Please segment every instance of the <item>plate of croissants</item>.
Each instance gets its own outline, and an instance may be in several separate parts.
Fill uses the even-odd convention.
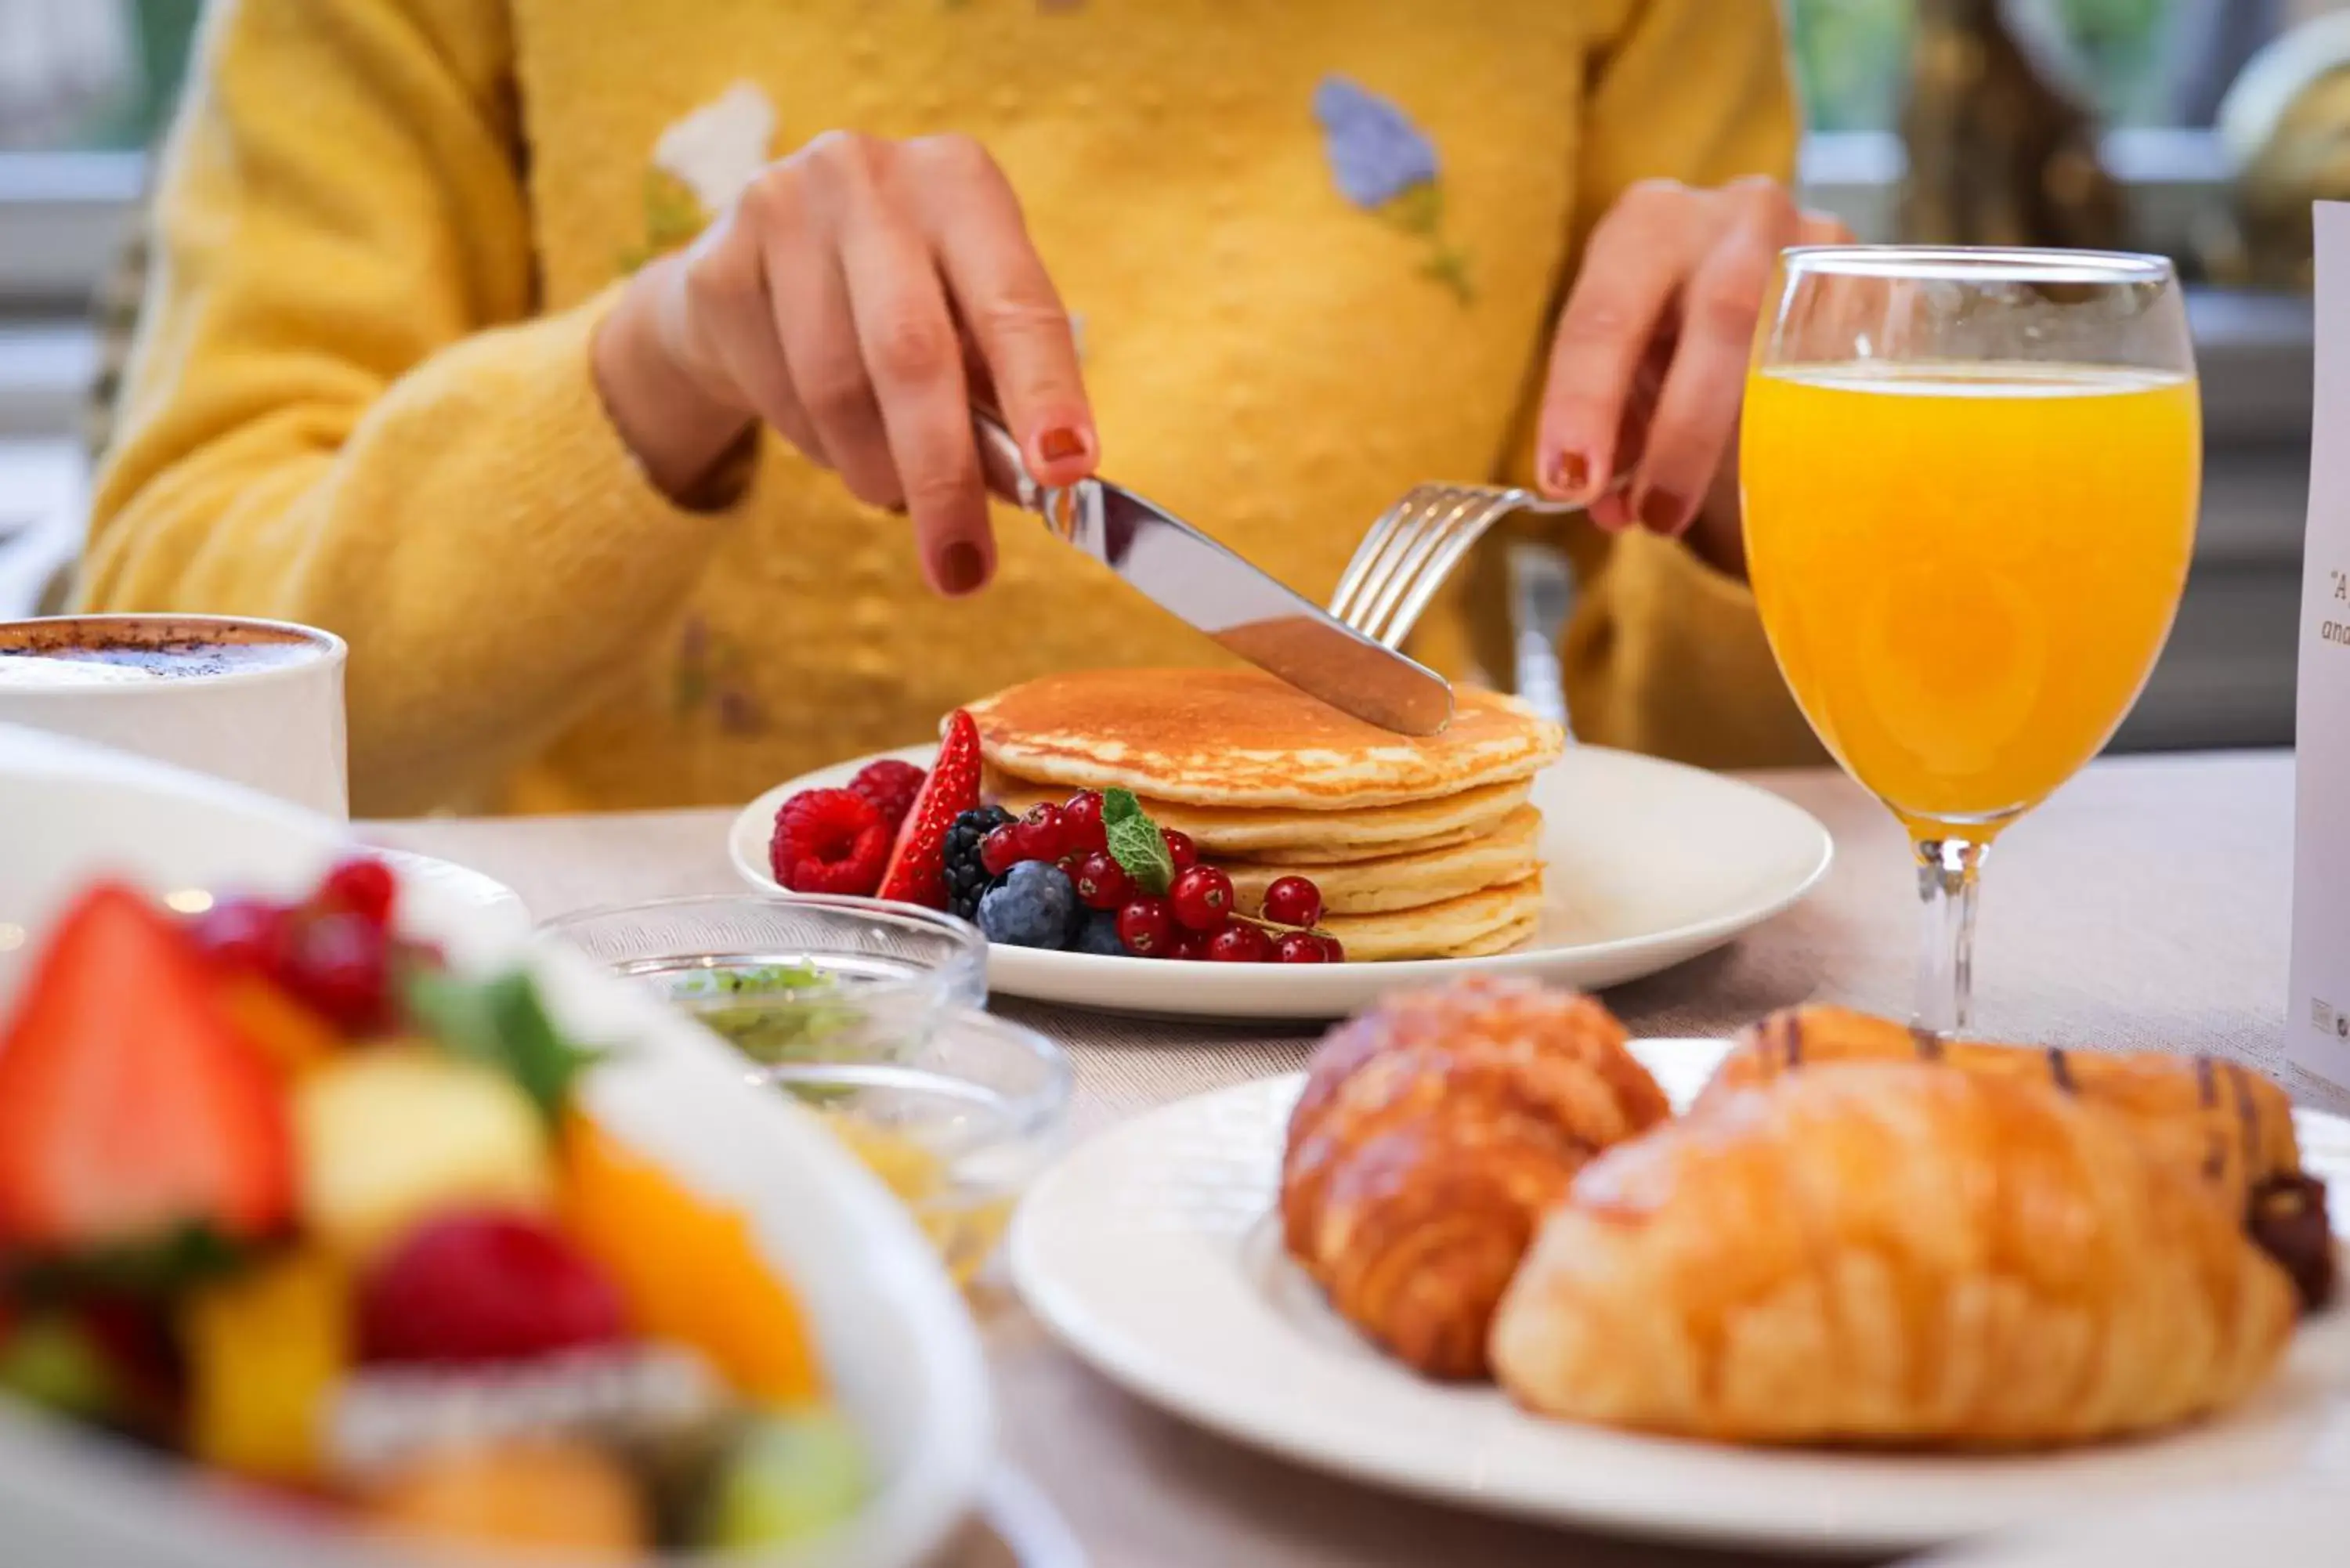
[[[2331,1469],[2350,1487],[2350,1313],[2334,1301],[2338,1257],[2324,1183],[2350,1177],[2350,1122],[2296,1109],[2256,1071],[2220,1058],[1956,1043],[1861,1013],[1813,1006],[1771,1015],[1732,1041],[1635,1041],[1596,1000],[1525,981],[1487,978],[1392,995],[1326,1034],[1306,1070],[1194,1097],[1121,1125],[1078,1149],[1034,1189],[1014,1224],[1009,1261],[1029,1305],[1075,1351],[1129,1390],[1209,1428],[1312,1466],[1478,1509],[1654,1537],[1842,1552],[1901,1551],[2199,1487]]]

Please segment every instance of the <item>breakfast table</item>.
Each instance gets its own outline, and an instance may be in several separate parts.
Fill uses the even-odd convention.
[[[2294,774],[2287,753],[2118,758],[2095,765],[1999,842],[1986,888],[1977,953],[1977,1033],[2075,1046],[2198,1050],[2238,1058],[2276,1075],[2305,1105],[2350,1112],[2350,1096],[2282,1062]],[[1730,1561],[1725,1555],[1511,1523],[1405,1499],[1317,1474],[1199,1431],[1124,1394],[1058,1346],[1003,1285],[983,1278],[973,1298],[997,1380],[1003,1455],[1064,1516],[1090,1561],[1107,1568],[1241,1563],[1282,1568],[1347,1564],[1661,1564]],[[1837,846],[1833,870],[1807,900],[1727,948],[1607,996],[1637,1035],[1671,1038],[1723,1034],[1773,1008],[1817,998],[1896,1013],[1908,1011],[1914,938],[1909,848],[1890,814],[1840,774],[1823,770],[1752,775],[1825,822]],[[540,919],[604,903],[737,888],[725,855],[731,810],[595,816],[366,824],[372,841],[462,863],[506,883]],[[1073,1134],[1078,1138],[1159,1104],[1305,1064],[1317,1028],[1139,1019],[998,1000],[995,1008],[1059,1040],[1076,1064]],[[953,1568],[988,1560],[975,1546]]]

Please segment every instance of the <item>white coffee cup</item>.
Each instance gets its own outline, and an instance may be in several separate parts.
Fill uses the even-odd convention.
[[[242,784],[338,819],[348,815],[343,674],[348,650],[340,638],[306,626],[245,618],[156,614],[60,617],[0,623],[0,721],[81,738]]]

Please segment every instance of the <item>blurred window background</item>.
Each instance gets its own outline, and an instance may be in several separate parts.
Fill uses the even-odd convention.
[[[2126,214],[2116,242],[2174,254],[2190,282],[2208,419],[2207,499],[2196,571],[2170,649],[2122,740],[2133,747],[2280,743],[2291,739],[2294,612],[2307,455],[2310,310],[2298,287],[2306,266],[2306,201],[2327,190],[2326,137],[2350,144],[2350,91],[2329,98],[2311,82],[2350,84],[2350,14],[2328,38],[2325,13],[2350,10],[2350,0],[1782,0],[1810,127],[1803,161],[1806,200],[1840,215],[1866,240],[1895,239],[1918,224],[1906,134],[1979,135],[1996,93],[1923,88],[1929,65],[1981,53],[1979,18],[1991,13],[2041,78],[2095,117],[2097,157]],[[115,266],[143,197],[146,155],[169,123],[203,0],[0,0],[0,615],[19,613],[72,549],[86,478],[87,391],[101,358],[90,303]],[[1534,555],[1521,575],[1522,680],[1538,688],[1550,678],[1547,639],[1569,593],[1556,560]],[[2248,64],[2273,44],[2274,56],[2302,56],[2271,77],[2303,88],[2229,99]]]

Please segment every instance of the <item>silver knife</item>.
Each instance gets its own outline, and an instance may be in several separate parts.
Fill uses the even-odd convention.
[[[1135,493],[1109,482],[1088,478],[1065,489],[1041,486],[1028,474],[1015,440],[993,414],[974,409],[973,428],[983,473],[992,490],[1042,517],[1054,535],[1107,566],[1149,598],[1232,652],[1336,708],[1393,732],[1432,735],[1448,725],[1453,710],[1451,687],[1432,670],[1352,629],[1216,541]]]

